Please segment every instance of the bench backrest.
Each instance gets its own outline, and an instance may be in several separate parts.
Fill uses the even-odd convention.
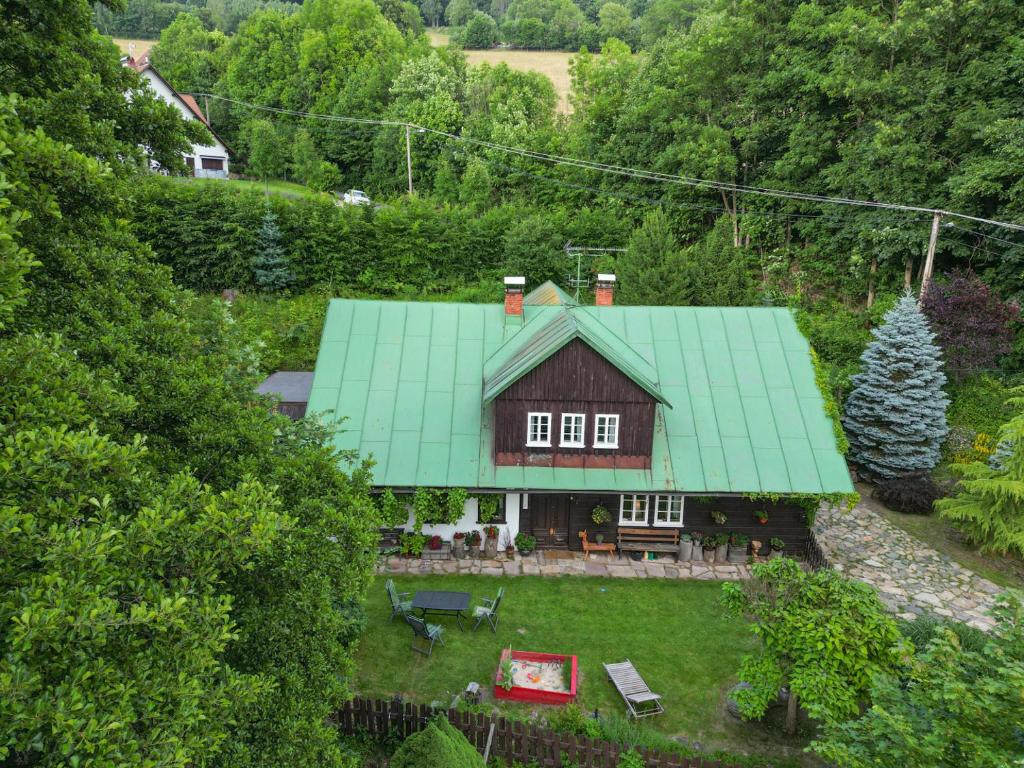
[[[679,529],[671,528],[618,528],[618,535],[619,541],[634,541],[641,542],[646,541],[678,543],[679,537]]]
[[[424,620],[411,614],[406,614],[405,617],[406,622],[411,626],[416,636],[423,637],[429,639],[429,634],[426,623]]]
[[[491,610],[491,613],[495,615],[497,614],[500,605],[504,594],[504,587],[499,587],[499,589]]]

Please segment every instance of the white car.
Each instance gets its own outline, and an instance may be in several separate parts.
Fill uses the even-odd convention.
[[[342,203],[349,205],[367,205],[372,204],[372,200],[363,191],[355,189],[350,189],[342,195]]]

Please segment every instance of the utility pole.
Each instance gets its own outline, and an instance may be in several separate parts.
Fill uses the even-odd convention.
[[[209,126],[211,125],[210,121],[209,100],[209,96],[204,94],[205,116],[207,125]]]
[[[922,273],[921,287],[919,296],[923,297],[933,273],[934,261],[937,245],[937,241],[941,220],[941,211],[934,211],[929,242],[925,262],[923,266]]]
[[[406,123],[405,130],[406,153],[407,165],[408,189],[408,193],[411,197],[414,193],[412,174],[411,151],[410,126]]]

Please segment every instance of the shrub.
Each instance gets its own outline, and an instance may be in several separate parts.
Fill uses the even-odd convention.
[[[571,703],[556,710],[547,718],[547,726],[557,732],[595,738],[599,736],[601,730],[598,721],[590,717],[575,703]]]
[[[943,497],[942,491],[928,473],[915,473],[899,477],[883,480],[873,492],[873,497],[892,509],[902,513],[927,515],[932,513],[934,502]]]
[[[407,738],[395,753],[390,762],[391,768],[485,768],[484,760],[461,732],[456,729],[443,717],[438,717],[425,728]]]
[[[955,634],[962,649],[971,652],[981,651],[986,641],[986,633],[967,624],[929,614],[925,614],[912,621],[901,620],[897,623],[900,633],[910,641],[918,654],[925,652],[932,641],[941,637],[946,630]]]

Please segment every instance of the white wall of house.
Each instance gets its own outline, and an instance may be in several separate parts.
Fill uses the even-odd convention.
[[[463,517],[454,525],[424,525],[423,534],[429,537],[436,535],[449,542],[455,533],[460,531],[467,532],[474,530],[480,530],[484,525],[477,522],[478,507],[476,498],[471,496],[466,500]],[[520,493],[507,493],[506,498],[506,523],[490,523],[501,529],[499,544],[505,546],[506,530],[512,542],[519,531],[520,507]],[[405,530],[412,531],[414,522],[411,507]]]
[[[193,144],[190,155],[186,154],[186,158],[191,157],[194,162],[194,173],[195,177],[218,178],[227,178],[229,171],[229,153],[225,146],[210,134],[214,144]],[[164,101],[174,106],[182,115],[185,119],[193,120],[197,119],[191,110],[186,106],[172,89],[156,74],[152,68],[144,69],[142,74],[156,94]],[[222,169],[203,169],[203,158],[221,161]]]

